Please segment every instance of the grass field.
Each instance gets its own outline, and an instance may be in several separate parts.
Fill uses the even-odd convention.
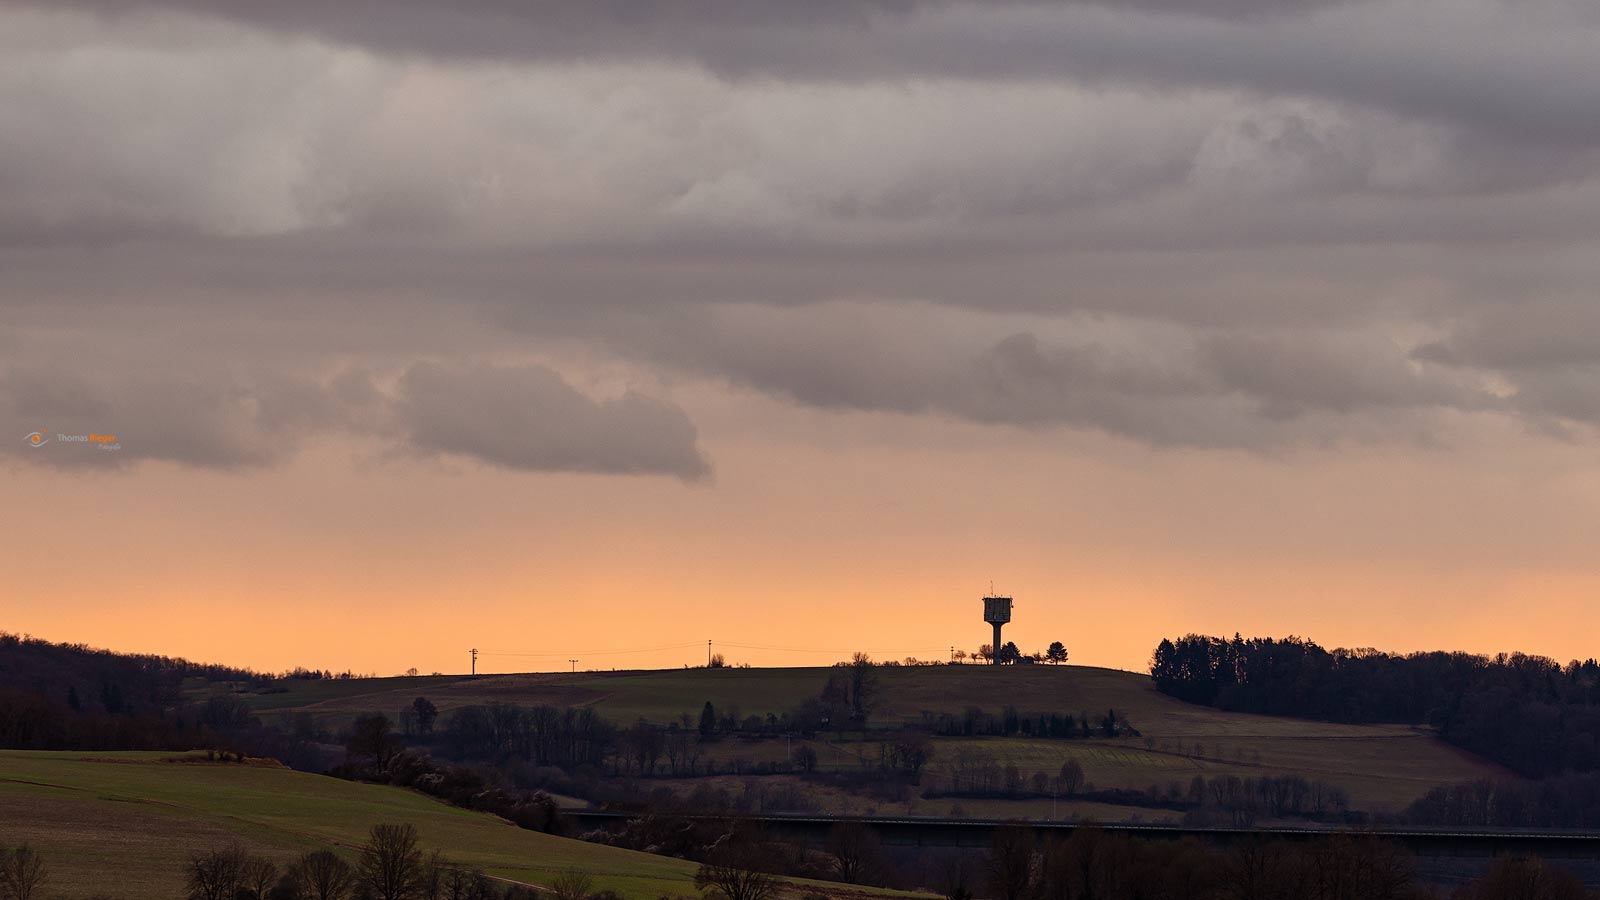
[[[926,712],[958,713],[970,706],[995,711],[1008,704],[1024,711],[1102,714],[1111,708],[1141,731],[1141,738],[1080,741],[981,738],[937,740],[929,777],[937,781],[942,764],[966,748],[979,748],[1026,771],[1055,773],[1068,758],[1077,758],[1097,787],[1143,788],[1200,775],[1294,773],[1343,785],[1357,807],[1379,812],[1400,808],[1436,785],[1486,777],[1511,778],[1508,772],[1445,744],[1425,729],[1399,725],[1348,725],[1224,712],[1181,702],[1157,692],[1146,676],[1118,670],[1070,666],[992,667],[972,666],[879,668],[879,696],[873,719],[882,726],[917,720]],[[251,698],[265,711],[306,711],[332,725],[371,709],[395,714],[417,696],[428,696],[442,711],[485,702],[591,706],[615,721],[671,721],[688,712],[693,722],[705,702],[746,715],[782,712],[817,693],[830,670],[824,668],[708,669],[407,678],[298,683],[291,692]],[[771,760],[786,757],[792,744],[782,740],[751,742],[730,739],[708,746],[707,755],[718,759]],[[824,770],[856,766],[865,748],[848,740],[815,742]]]
[[[48,896],[65,900],[108,895],[124,900],[166,900],[183,895],[181,865],[192,853],[238,841],[253,850],[284,862],[310,849],[333,848],[352,856],[372,826],[381,822],[409,822],[418,826],[425,849],[441,848],[454,860],[498,877],[546,887],[563,871],[578,869],[594,874],[598,887],[613,889],[630,900],[652,900],[664,896],[695,896],[693,863],[522,830],[494,817],[455,808],[407,790],[350,782],[278,768],[171,761],[169,754],[0,751],[0,847],[28,841],[45,852],[52,869]],[[822,891],[832,897],[866,894],[831,884]],[[795,897],[815,889],[813,883],[795,883],[785,893]]]

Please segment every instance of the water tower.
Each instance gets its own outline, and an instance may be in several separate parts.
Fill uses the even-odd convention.
[[[992,624],[994,634],[992,647],[993,651],[992,664],[1000,665],[1000,650],[1002,646],[1002,626],[1010,621],[1013,602],[1012,597],[986,596],[984,600],[984,621]]]

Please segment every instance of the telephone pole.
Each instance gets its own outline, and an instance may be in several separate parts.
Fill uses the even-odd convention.
[[[470,650],[471,656],[471,674],[475,677],[475,672],[476,662],[479,651],[475,648]]]
[[[712,656],[712,640],[708,639],[707,644],[707,668],[711,668]]]
[[[580,660],[576,659],[569,659],[569,661],[572,665],[572,672],[575,673],[576,663]]]

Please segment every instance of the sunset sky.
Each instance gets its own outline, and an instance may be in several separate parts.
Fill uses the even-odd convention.
[[[269,668],[464,671],[476,646],[482,671],[696,664],[709,638],[733,662],[824,665],[861,648],[876,657],[941,658],[989,640],[979,600],[991,587],[1018,601],[1007,635],[1028,652],[1061,639],[1076,663],[1142,669],[1159,638],[1189,632],[1308,635],[1329,646],[1539,652],[1564,661],[1600,650],[1600,7],[1589,0],[1136,0],[1042,4],[845,0],[813,2],[246,2],[44,0],[0,5],[0,631]]]

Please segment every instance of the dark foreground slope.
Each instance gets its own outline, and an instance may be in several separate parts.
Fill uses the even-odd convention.
[[[408,822],[418,827],[424,847],[441,849],[455,861],[506,880],[547,887],[564,871],[578,870],[593,874],[598,888],[609,888],[631,900],[695,894],[692,863],[523,830],[488,815],[456,809],[409,791],[295,772],[273,766],[210,764],[194,757],[175,760],[161,753],[96,754],[0,751],[0,847],[26,842],[43,851],[51,867],[49,896],[66,900],[104,895],[135,900],[165,900],[184,895],[181,867],[191,854],[239,841],[252,851],[285,861],[313,849],[329,848],[350,855],[374,824]],[[810,888],[796,885],[785,892],[798,896]]]

